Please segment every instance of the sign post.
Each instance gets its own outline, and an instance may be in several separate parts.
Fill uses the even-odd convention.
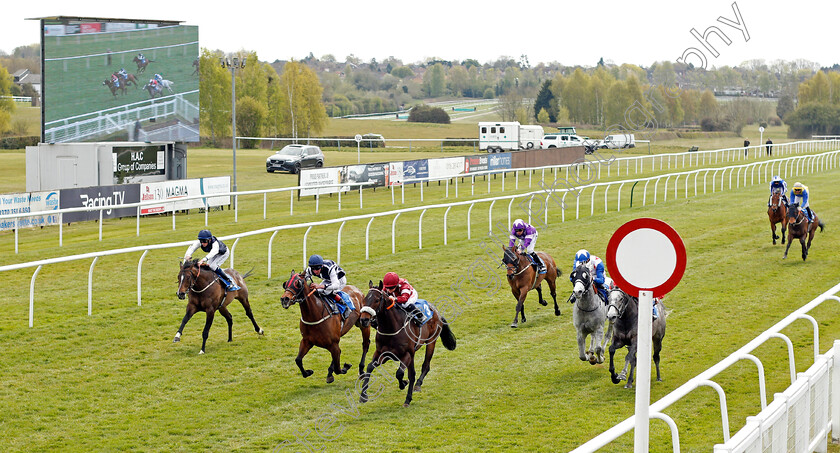
[[[356,134],[354,138],[357,143],[357,163],[360,163],[360,142],[362,141],[362,137],[360,134]]]
[[[759,129],[760,135],[760,139],[759,144],[760,146],[764,144],[763,137],[763,133],[765,130],[766,129],[762,126],[760,126]]]
[[[617,286],[630,294],[639,294],[639,312],[638,319],[635,418],[635,428],[634,437],[635,453],[647,453],[649,449],[649,421],[653,298],[663,296],[675,287],[684,273],[686,264],[686,254],[685,247],[678,233],[666,223],[660,220],[651,218],[639,218],[626,223],[615,232],[608,243],[606,254],[608,269]]]

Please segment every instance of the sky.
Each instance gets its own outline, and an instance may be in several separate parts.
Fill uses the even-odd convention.
[[[540,62],[558,62],[564,65],[594,66],[600,60],[649,66],[655,61],[676,61],[681,58],[699,67],[703,64],[696,49],[704,56],[706,67],[735,66],[752,59],[775,60],[805,59],[827,66],[840,62],[836,21],[840,15],[840,1],[721,0],[685,1],[638,0],[633,2],[611,0],[582,2],[534,0],[519,2],[488,0],[479,1],[431,0],[417,2],[393,0],[272,2],[245,0],[234,2],[199,2],[175,0],[156,3],[163,6],[152,11],[141,3],[108,2],[85,0],[40,0],[36,2],[9,1],[0,8],[0,50],[10,53],[15,47],[39,42],[39,21],[25,19],[55,16],[172,20],[199,27],[200,47],[228,52],[241,50],[256,51],[260,61],[302,59],[312,52],[317,58],[331,53],[339,61],[352,54],[366,62],[375,57],[379,62],[391,56],[410,64],[430,58],[449,60],[475,59],[483,63],[507,56],[518,60],[524,53],[532,66]],[[692,28],[699,36],[708,33],[709,50],[691,34]],[[743,24],[738,28],[719,21],[719,17]],[[733,11],[736,4],[741,20]]]

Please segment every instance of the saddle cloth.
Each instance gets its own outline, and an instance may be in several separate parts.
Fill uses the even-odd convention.
[[[341,303],[336,299],[335,295],[322,295],[322,297],[328,304],[332,309],[333,313],[339,313],[344,314],[347,310],[352,311],[356,309],[351,299],[348,294],[342,291],[337,291],[336,294],[340,296]]]
[[[429,302],[423,299],[417,299],[415,305],[419,310],[422,314],[423,318],[421,322],[421,326],[431,320],[433,316],[433,312],[431,306]]]

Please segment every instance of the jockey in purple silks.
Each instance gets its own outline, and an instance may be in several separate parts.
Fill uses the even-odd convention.
[[[514,248],[518,239],[520,242],[518,252],[522,254],[527,254],[536,268],[539,274],[544,274],[547,272],[545,264],[534,250],[538,234],[535,228],[525,222],[521,219],[516,219],[513,223],[510,234],[509,248]]]

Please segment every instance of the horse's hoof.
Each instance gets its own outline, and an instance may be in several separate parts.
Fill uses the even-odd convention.
[[[368,400],[367,396],[365,395],[360,395],[359,402],[362,403],[366,403]]]
[[[415,385],[414,390],[414,392],[421,392],[421,386],[419,385]]]
[[[559,316],[561,315],[561,311],[558,309],[559,310],[555,310],[555,316]]]
[[[201,355],[206,353],[205,352],[204,350],[199,350],[201,351],[197,354]]]
[[[656,381],[659,382],[663,382],[663,379],[661,378],[657,378]]]
[[[618,384],[622,381],[616,375],[612,375],[611,378],[612,383],[614,384]]]
[[[343,367],[340,372],[340,374],[345,374],[351,367],[352,366],[348,363],[345,363]]]
[[[263,329],[261,327],[258,332],[259,336],[260,334],[261,336],[265,334]]]
[[[628,383],[623,387],[626,389],[632,389],[633,387],[634,386],[630,383]]]
[[[308,378],[310,376],[314,373],[313,370],[305,370],[303,374],[301,375],[305,378]]]
[[[175,337],[173,341],[173,343],[181,342],[180,341],[180,337]]]
[[[547,306],[547,301],[543,300],[540,300],[539,303],[543,306]]]
[[[402,380],[400,380],[399,385],[399,389],[402,390],[408,385],[408,381]]]
[[[333,383],[335,379],[334,378],[333,376],[328,376],[326,379],[326,383],[331,384],[329,383]]]
[[[407,402],[403,404],[404,409],[405,408],[408,408],[410,404],[411,403]]]
[[[509,326],[512,328],[516,328],[518,327],[517,323],[513,323]]]
[[[626,380],[626,374],[622,372],[622,373],[617,376],[617,379],[620,381]]]

